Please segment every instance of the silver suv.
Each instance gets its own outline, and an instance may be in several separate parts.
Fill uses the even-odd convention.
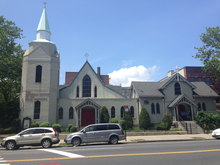
[[[123,130],[119,124],[109,123],[103,123],[99,124],[95,124],[89,125],[80,131],[75,133],[69,134],[68,134],[64,140],[65,143],[67,144],[71,144],[75,147],[80,145],[82,143],[101,142],[108,142],[111,144],[117,144],[119,140],[125,140],[125,136]]]
[[[21,132],[14,136],[11,136],[4,138],[1,144],[1,146],[6,148],[8,150],[19,149],[19,147],[24,146],[37,146],[42,145],[43,148],[48,148],[52,146],[52,144],[56,144],[59,143],[59,134],[54,128],[46,127],[42,127],[36,128],[37,127],[33,128],[27,129]]]

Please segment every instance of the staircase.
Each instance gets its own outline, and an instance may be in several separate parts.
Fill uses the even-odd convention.
[[[178,121],[177,122],[178,128],[183,129],[181,130],[187,131],[187,134],[204,134],[204,132],[202,128],[197,124],[193,121],[183,121],[185,122],[181,121],[182,122]]]

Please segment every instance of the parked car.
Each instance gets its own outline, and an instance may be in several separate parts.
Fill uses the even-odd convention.
[[[212,132],[212,137],[217,138],[215,139],[219,139],[220,137],[220,128],[216,129]]]
[[[124,140],[125,138],[125,136],[122,128],[119,124],[111,123],[102,123],[100,124],[95,124],[89,125],[80,131],[75,133],[69,134],[68,134],[64,140],[65,143],[67,144],[71,144],[75,147],[80,145],[82,143],[102,142],[108,142],[111,144],[117,144],[119,140]]]
[[[48,148],[52,146],[52,144],[56,144],[59,143],[59,134],[54,128],[46,127],[40,127],[36,128],[30,128],[23,131],[14,136],[11,136],[4,138],[1,144],[1,146],[6,148],[8,150],[19,149],[19,147],[26,146],[38,146],[42,145],[43,148]]]

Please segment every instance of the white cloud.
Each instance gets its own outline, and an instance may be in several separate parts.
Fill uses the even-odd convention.
[[[155,64],[153,67],[146,68],[142,65],[138,65],[140,66],[136,66],[128,68],[121,68],[120,70],[116,71],[116,70],[109,74],[108,74],[110,78],[110,84],[115,85],[120,85],[121,83],[121,86],[130,86],[132,80],[133,81],[152,81],[151,77],[155,72],[158,69]]]
[[[125,61],[122,61],[124,67],[125,67],[132,64],[133,61],[131,60],[127,61],[123,60]]]

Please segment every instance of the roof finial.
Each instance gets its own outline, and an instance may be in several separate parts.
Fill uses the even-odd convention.
[[[43,5],[44,3],[44,8],[46,8],[46,4],[47,4],[45,0],[44,2]]]
[[[88,61],[88,56],[90,56],[86,53],[84,56],[86,57],[86,61]]]

